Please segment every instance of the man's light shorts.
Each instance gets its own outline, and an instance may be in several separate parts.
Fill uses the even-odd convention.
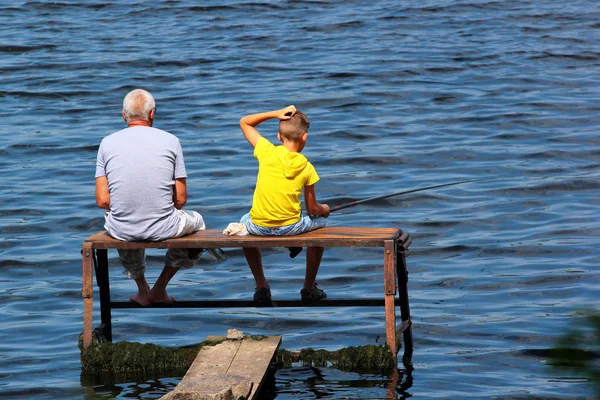
[[[123,273],[132,279],[136,279],[142,276],[145,272],[146,267],[145,256],[145,249],[118,249],[119,258],[124,268]],[[173,248],[167,250],[165,257],[165,265],[175,267],[186,269],[190,268],[197,263],[202,253],[196,249],[189,249]],[[175,237],[180,237],[188,235],[196,231],[206,229],[204,221],[201,215],[195,211],[187,212],[182,210],[178,210],[180,220],[178,232]]]
[[[325,227],[327,224],[327,220],[322,217],[312,217],[305,213],[304,212],[300,220],[295,224],[278,227],[264,227],[256,225],[251,221],[250,214],[248,213],[241,218],[240,223],[245,224],[247,230],[251,235],[266,236],[289,236],[296,235]]]

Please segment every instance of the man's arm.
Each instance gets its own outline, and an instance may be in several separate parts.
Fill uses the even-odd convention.
[[[304,185],[304,194],[305,204],[307,211],[310,215],[328,217],[330,213],[330,207],[326,204],[319,204],[316,199],[316,196],[314,190],[314,185]]]
[[[187,201],[187,191],[186,178],[180,178],[175,180],[174,190],[173,191],[173,199],[174,205],[176,209],[180,209],[184,207]]]
[[[273,111],[248,115],[244,117],[240,120],[240,127],[245,137],[254,148],[261,136],[259,132],[254,128],[258,125],[266,120],[276,118],[280,120],[288,120],[296,112],[296,108],[292,105],[291,105],[282,109]]]
[[[110,210],[110,195],[108,187],[108,181],[105,175],[100,177],[96,178],[96,187],[95,192],[96,202],[99,207],[105,209]]]

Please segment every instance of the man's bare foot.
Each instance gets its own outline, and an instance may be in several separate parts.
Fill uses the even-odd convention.
[[[144,307],[148,306],[152,303],[148,300],[147,296],[145,296],[139,293],[136,294],[131,296],[130,295],[130,300]]]
[[[169,296],[165,291],[161,293],[155,293],[151,290],[148,296],[147,301],[151,304],[172,304],[175,302],[175,298],[173,296]]]
[[[148,300],[148,295],[150,291],[150,288],[143,275],[140,279],[136,280],[138,287],[138,293],[134,295],[130,296],[130,300],[142,306],[148,306],[152,303]]]

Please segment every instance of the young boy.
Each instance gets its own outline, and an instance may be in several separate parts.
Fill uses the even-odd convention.
[[[300,153],[306,144],[309,125],[307,117],[292,105],[279,110],[245,116],[240,121],[240,127],[247,140],[254,148],[254,155],[259,163],[257,181],[250,213],[243,216],[241,220],[250,234],[266,236],[279,236],[296,235],[326,226],[326,219],[329,215],[329,205],[317,203],[314,187],[319,178],[312,164]],[[305,280],[301,295],[302,300],[317,300],[326,298],[325,292],[318,288],[315,281],[324,250],[322,247],[310,247],[307,251]],[[256,282],[256,287],[254,297],[254,301],[268,301],[272,298],[269,285],[263,271],[260,248],[244,248],[244,253]],[[280,119],[277,138],[282,144],[276,147],[260,134],[254,127],[265,121],[274,118]],[[302,215],[300,199],[303,189],[306,209],[309,215]]]

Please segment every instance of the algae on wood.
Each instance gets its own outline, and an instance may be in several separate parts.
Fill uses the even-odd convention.
[[[123,341],[114,343],[93,341],[87,350],[81,350],[81,356],[82,374],[94,378],[97,382],[109,383],[127,380],[133,378],[145,377],[149,378],[163,376],[183,376],[193,362],[200,349],[206,346],[212,346],[218,343],[214,341],[204,341],[197,345],[179,348],[170,348],[157,345]]]
[[[385,346],[367,345],[343,348],[335,351],[317,350],[311,348],[303,349],[299,353],[295,353],[285,350],[279,350],[277,354],[277,362],[279,367],[291,368],[296,359],[302,366],[325,367],[330,367],[346,371],[372,373],[387,373],[393,371],[397,366],[392,353],[387,345]]]

